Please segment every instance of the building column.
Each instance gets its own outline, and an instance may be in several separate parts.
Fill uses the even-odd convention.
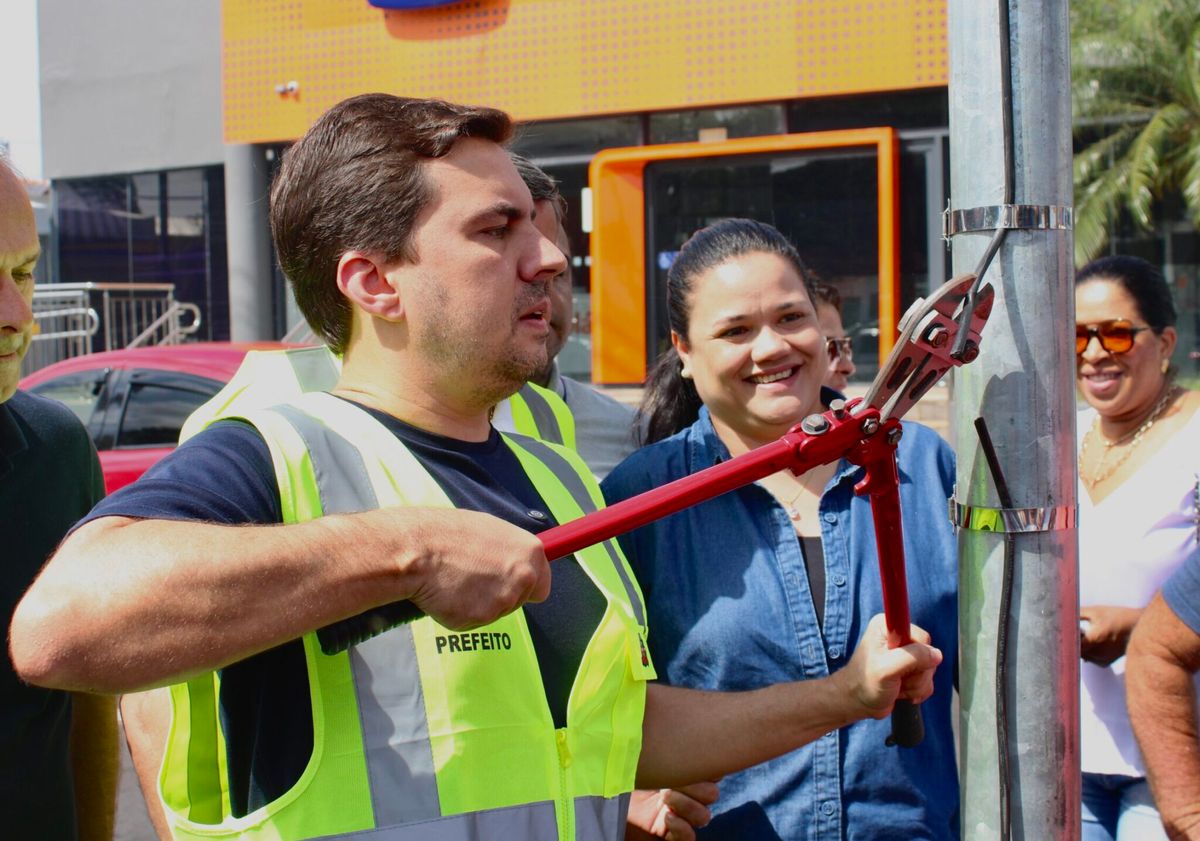
[[[268,223],[269,191],[268,164],[264,148],[250,144],[225,146],[225,189],[231,338],[235,341],[275,340],[273,302],[273,246]]]

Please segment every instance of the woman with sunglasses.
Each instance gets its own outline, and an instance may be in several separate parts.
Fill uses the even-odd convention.
[[[1169,287],[1159,272],[1138,257],[1112,256],[1088,263],[1076,277],[1076,340],[1078,388],[1089,407],[1079,415],[1081,657],[1081,744],[1083,779],[1083,841],[1121,841],[1165,838],[1145,777],[1145,772],[1126,711],[1124,687],[1124,652],[1134,624],[1161,584],[1188,556],[1197,553],[1197,473],[1200,469],[1200,395],[1176,385],[1170,360],[1176,344],[1176,313]]]
[[[870,617],[883,608],[870,503],[853,492],[862,470],[843,461],[794,476],[787,470],[664,519],[620,538],[648,602],[651,653],[661,681],[709,690],[749,690],[787,679],[818,678],[842,669]],[[821,387],[830,359],[804,265],[793,246],[773,226],[732,218],[702,229],[684,244],[668,274],[667,293],[672,345],[651,373],[641,411],[647,417],[650,445],[629,456],[601,484],[608,501],[616,502],[776,440],[804,416],[823,410],[834,393]],[[876,839],[880,841],[949,841],[958,837],[958,792],[950,704],[957,640],[955,539],[944,510],[954,481],[953,453],[932,430],[906,423],[898,455],[912,620],[928,631],[946,659],[935,675],[935,695],[922,705],[926,737],[916,749],[885,747],[890,721],[862,720],[762,766],[724,778],[710,825],[696,834],[699,839]]]

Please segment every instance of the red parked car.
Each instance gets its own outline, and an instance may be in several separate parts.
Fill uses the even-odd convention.
[[[248,351],[280,349],[289,345],[273,343],[197,343],[102,352],[68,359],[36,371],[20,381],[21,389],[60,401],[73,410],[87,428],[99,452],[108,493],[132,482],[175,447],[183,421],[197,408],[218,392],[237,370]]]

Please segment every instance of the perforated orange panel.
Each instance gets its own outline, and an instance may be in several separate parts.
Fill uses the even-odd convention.
[[[383,11],[363,0],[223,0],[224,137],[228,144],[296,139],[329,105],[354,94],[381,90],[403,95],[431,96],[504,108],[521,121],[945,85],[947,76],[946,0],[471,0],[420,11]],[[294,92],[276,92],[290,82],[298,83]]]

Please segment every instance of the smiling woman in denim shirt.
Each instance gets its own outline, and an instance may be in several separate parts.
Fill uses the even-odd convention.
[[[620,539],[649,605],[650,645],[661,679],[670,684],[713,690],[750,690],[783,681],[827,676],[843,666],[871,616],[883,609],[870,504],[852,491],[863,471],[844,461],[794,476],[785,471],[639,529]],[[829,361],[803,263],[793,246],[771,225],[733,218],[701,230],[684,245],[667,277],[672,347],[654,367],[641,410],[651,443],[624,460],[602,485],[610,504],[774,441],[807,414],[820,411],[833,392],[820,388]],[[890,721],[868,719],[827,735],[800,750],[724,779],[712,822],[697,834],[699,839],[939,841],[958,838],[958,788],[951,720],[952,668],[935,674],[935,694],[922,707],[926,736],[917,748],[886,747]],[[934,432],[907,422],[898,455],[912,621],[929,631],[950,665],[957,661],[956,543],[945,512],[955,477],[952,451]]]

